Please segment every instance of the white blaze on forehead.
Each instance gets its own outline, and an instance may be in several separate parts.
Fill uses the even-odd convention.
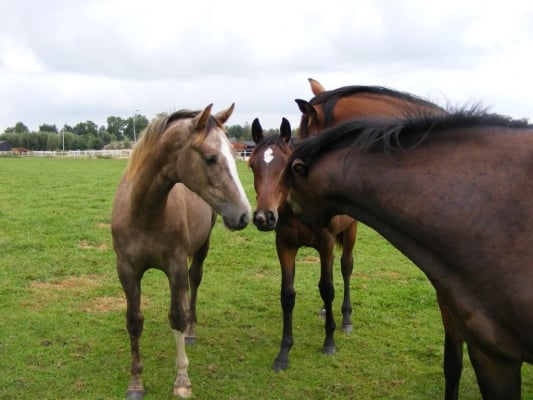
[[[233,180],[237,186],[241,196],[241,200],[242,200],[244,204],[247,204],[249,209],[251,210],[248,200],[238,174],[234,157],[228,141],[226,140],[222,140],[221,147],[221,153],[226,160],[231,176]]]
[[[273,150],[270,148],[269,148],[264,152],[263,157],[263,159],[266,164],[268,164],[272,161],[274,157],[273,156]]]

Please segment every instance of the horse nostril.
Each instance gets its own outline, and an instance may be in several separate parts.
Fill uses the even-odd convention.
[[[253,220],[254,224],[261,224],[265,222],[264,213],[257,211],[256,210],[253,214]]]
[[[276,217],[273,211],[268,211],[267,216],[267,220],[270,225],[274,225],[276,222]]]
[[[249,215],[246,211],[246,213],[242,214],[239,220],[239,228],[241,229],[247,226],[249,222]]]

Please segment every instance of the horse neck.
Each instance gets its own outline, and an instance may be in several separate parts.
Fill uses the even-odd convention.
[[[353,118],[378,117],[401,118],[409,114],[429,113],[430,114],[444,114],[444,110],[437,106],[430,103],[426,103],[413,101],[388,95],[369,93],[359,93],[353,95],[339,98],[329,116],[330,124]],[[328,119],[328,115],[326,115],[326,123]]]
[[[129,179],[129,184],[130,188],[129,199],[131,205],[131,209],[138,211],[140,215],[151,215],[163,212],[165,207],[167,198],[171,190],[176,183],[162,176],[161,171],[161,167],[156,164],[152,161],[147,160],[142,169],[137,172],[135,176]]]

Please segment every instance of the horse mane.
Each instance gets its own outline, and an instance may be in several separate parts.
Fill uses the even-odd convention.
[[[374,94],[382,96],[388,96],[411,103],[417,104],[429,107],[433,109],[442,109],[439,106],[421,97],[405,92],[403,92],[380,86],[350,85],[352,86],[346,86],[335,89],[322,92],[317,95],[310,100],[310,104],[315,105],[322,104],[325,117],[325,123],[329,124],[333,118],[333,110],[339,98],[349,96],[360,94]]]
[[[353,85],[349,86],[346,86],[331,90],[328,90],[318,94],[309,101],[312,105],[321,104],[331,99],[354,95],[362,93],[367,94],[375,94],[393,97],[411,102],[435,107],[435,104],[421,97],[405,92],[398,91],[390,88],[379,86]]]
[[[194,111],[186,109],[182,109],[170,114],[166,113],[159,114],[156,118],[154,118],[142,133],[140,138],[135,145],[132,154],[127,171],[127,175],[128,179],[133,178],[144,164],[146,159],[151,155],[161,136],[172,122],[182,119],[188,119],[196,117],[201,111],[198,110]],[[208,133],[215,124],[220,125],[216,119],[212,116],[210,116],[207,128]]]
[[[396,151],[404,152],[420,145],[427,136],[451,129],[480,127],[484,126],[514,128],[533,128],[525,119],[518,120],[505,116],[489,113],[482,107],[475,105],[470,108],[453,110],[447,115],[424,114],[406,115],[404,119],[390,119],[378,118],[349,120],[335,125],[323,131],[320,135],[303,140],[296,148],[291,156],[289,163],[298,158],[308,165],[322,156],[337,149],[355,145],[361,151],[383,151],[389,154]]]

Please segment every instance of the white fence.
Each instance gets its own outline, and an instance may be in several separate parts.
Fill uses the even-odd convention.
[[[21,151],[18,148],[16,151],[6,152],[0,152],[0,157],[29,157],[72,158],[129,158],[131,155],[132,149],[110,150],[88,150],[64,151]],[[247,161],[251,151],[236,152],[236,158],[239,160]]]
[[[132,149],[122,149],[120,150],[88,150],[64,151],[22,151],[0,152],[0,156],[15,157],[29,157],[74,158],[130,158]]]

